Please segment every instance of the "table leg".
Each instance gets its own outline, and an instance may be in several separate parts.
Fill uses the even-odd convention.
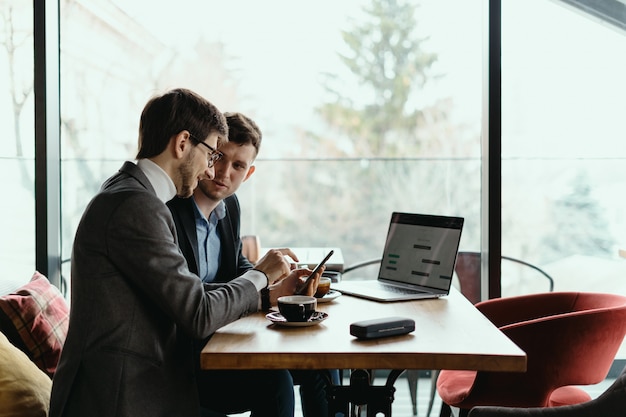
[[[361,369],[352,371],[350,378],[350,384],[346,386],[330,384],[328,394],[329,412],[329,416],[334,416],[338,413],[342,413],[346,416],[351,416],[351,405],[361,406],[367,404],[367,417],[373,417],[382,414],[382,416],[391,417],[391,406],[394,399],[395,387],[393,386],[398,377],[405,371],[403,370],[391,370],[386,383],[384,386],[375,386],[370,384],[370,375],[368,371]]]

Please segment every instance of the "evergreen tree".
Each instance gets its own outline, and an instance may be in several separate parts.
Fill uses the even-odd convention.
[[[559,259],[565,256],[578,254],[592,256],[607,256],[611,254],[614,241],[611,235],[608,222],[604,215],[602,209],[593,197],[587,174],[580,171],[573,180],[571,191],[555,201],[553,208],[554,229],[544,239],[545,246],[549,249],[546,257],[550,260]]]
[[[436,55],[424,51],[422,45],[428,38],[419,38],[414,34],[417,27],[416,14],[417,5],[401,0],[373,0],[369,6],[364,7],[365,20],[356,22],[353,27],[342,31],[342,37],[349,51],[340,55],[340,59],[350,72],[354,82],[358,83],[361,97],[366,97],[366,102],[360,103],[352,96],[342,93],[343,80],[335,74],[327,74],[326,89],[333,100],[317,108],[322,117],[349,141],[349,154],[365,157],[378,156],[397,156],[409,150],[418,150],[416,133],[420,112],[416,107],[412,95],[417,94],[428,80],[431,67],[436,60]]]
[[[295,165],[282,164],[262,167],[264,172],[273,171],[270,178],[289,178],[284,187],[270,190],[264,198],[280,202],[279,206],[257,214],[263,221],[263,242],[287,245],[303,242],[303,235],[310,246],[341,246],[347,264],[380,256],[391,211],[444,212],[451,207],[450,195],[455,194],[455,205],[462,206],[469,217],[471,210],[480,210],[480,185],[478,179],[475,193],[467,189],[455,190],[450,178],[480,177],[474,172],[467,172],[471,167],[438,158],[414,160],[431,152],[439,157],[463,151],[462,145],[449,139],[463,136],[458,126],[451,126],[446,117],[452,100],[444,100],[428,105],[423,97],[424,86],[435,77],[432,68],[437,58],[436,54],[425,51],[424,42],[428,39],[417,37],[416,2],[401,0],[372,0],[359,16],[355,15],[350,27],[340,31],[346,48],[339,55],[347,71],[326,75],[323,87],[331,98],[316,109],[329,128],[322,135],[307,131],[293,137],[292,150],[299,158],[316,156]]]
[[[322,162],[311,161],[296,171],[274,174],[292,178],[281,191],[285,198],[274,197],[279,201],[289,201],[293,219],[282,218],[273,230],[305,230],[308,241],[315,246],[341,243],[347,263],[380,256],[391,211],[440,211],[450,203],[446,199],[451,191],[446,178],[459,166],[435,161],[413,161],[424,154],[421,149],[449,144],[450,127],[446,119],[446,109],[439,102],[427,107],[422,97],[423,87],[434,77],[431,66],[436,62],[436,55],[425,51],[424,42],[428,39],[417,37],[416,2],[401,0],[372,0],[341,34],[345,47],[339,56],[347,71],[326,75],[323,87],[331,98],[316,109],[330,128],[321,135],[310,133],[299,137],[298,153],[339,158],[336,164],[326,159]],[[302,195],[305,188],[312,198],[290,199],[289,196]],[[269,224],[276,215],[269,213],[265,220]],[[308,220],[306,224],[298,223],[303,217]],[[316,196],[319,203],[310,204]]]

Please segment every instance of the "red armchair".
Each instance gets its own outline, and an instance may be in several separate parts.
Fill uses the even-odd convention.
[[[573,385],[585,385],[596,384],[605,378],[626,333],[626,297],[612,294],[565,292],[551,292],[514,297],[494,299],[479,303],[475,306],[527,354],[527,372],[521,373],[459,371],[442,370],[437,381],[437,390],[442,400],[442,416],[449,415],[450,406],[459,408],[461,417],[475,406],[544,407],[581,403],[590,400],[589,395]]]
[[[623,417],[626,409],[626,369],[624,369],[621,374],[606,391],[596,398],[590,401],[581,404],[559,407],[543,407],[521,408],[487,406],[474,408],[469,412],[469,417]]]

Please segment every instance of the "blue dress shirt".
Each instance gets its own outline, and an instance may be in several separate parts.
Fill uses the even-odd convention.
[[[218,222],[225,217],[226,211],[224,202],[220,201],[207,220],[198,207],[194,199],[194,212],[198,245],[198,264],[199,268],[198,273],[203,282],[210,282],[214,281],[220,265],[220,257],[221,253],[220,236],[217,227]]]

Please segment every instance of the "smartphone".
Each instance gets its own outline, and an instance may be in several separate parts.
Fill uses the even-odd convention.
[[[297,294],[301,294],[301,293],[304,289],[308,283],[309,280],[319,271],[321,267],[325,265],[326,263],[334,253],[334,250],[331,250],[324,258],[321,262],[316,265],[311,274],[307,278],[304,283],[303,283],[297,288],[295,293]]]

